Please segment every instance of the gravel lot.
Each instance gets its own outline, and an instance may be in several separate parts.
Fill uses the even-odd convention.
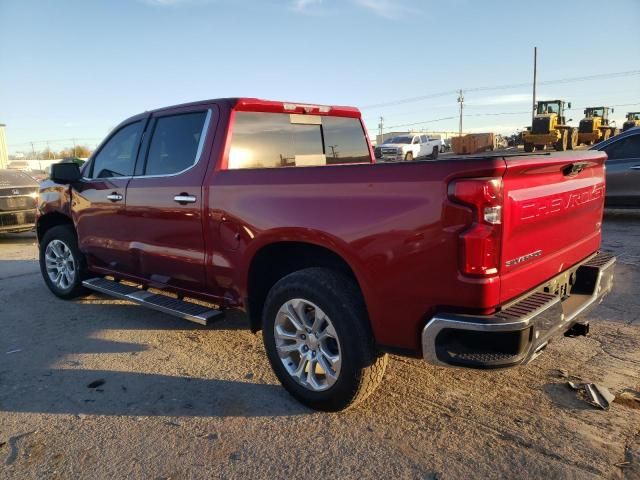
[[[529,366],[492,372],[433,367],[416,360],[392,357],[383,386],[363,406],[343,414],[318,414],[299,405],[279,386],[267,363],[260,336],[249,333],[242,314],[228,314],[224,320],[206,329],[144,308],[96,295],[77,302],[62,302],[49,293],[40,278],[34,234],[0,236],[0,478],[305,478],[322,477],[379,478],[640,478],[640,403],[633,398],[640,392],[640,214],[612,211],[606,215],[604,248],[619,255],[615,291],[590,316],[592,334],[587,338],[559,340]],[[608,387],[618,397],[608,412],[594,409],[567,387],[557,368]]]

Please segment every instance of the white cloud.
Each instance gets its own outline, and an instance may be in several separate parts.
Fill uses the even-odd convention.
[[[359,6],[368,10],[378,16],[386,18],[396,18],[409,10],[396,1],[386,0],[352,0],[352,2]]]
[[[481,106],[499,105],[516,104],[524,104],[531,103],[532,97],[530,93],[525,94],[521,93],[519,94],[509,94],[487,97],[475,99],[469,99],[468,105]]]
[[[208,3],[212,0],[140,0],[144,3],[151,6],[160,7],[168,7],[184,5],[189,4],[199,4]]]
[[[322,0],[294,0],[293,5],[293,9],[297,11],[304,11],[310,7],[317,6],[321,4],[322,4]]]

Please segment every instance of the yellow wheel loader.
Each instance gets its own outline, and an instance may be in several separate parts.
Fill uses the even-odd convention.
[[[587,107],[584,111],[585,117],[580,121],[578,129],[578,145],[582,144],[591,145],[607,139],[616,134],[616,128],[609,125],[609,107]],[[615,110],[611,108],[611,114]]]
[[[539,101],[536,107],[536,114],[533,119],[533,123],[531,129],[523,132],[523,138],[524,148],[526,152],[531,152],[535,150],[542,150],[547,146],[552,147],[556,150],[561,151],[574,149],[577,145],[578,139],[578,130],[574,127],[567,125],[565,114],[565,101],[561,100]],[[569,101],[566,108],[571,109],[571,104]]]
[[[626,118],[626,120],[623,125],[623,131],[625,131],[631,128],[638,126],[640,126],[640,112],[628,112]]]

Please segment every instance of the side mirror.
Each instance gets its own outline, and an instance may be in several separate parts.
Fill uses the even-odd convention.
[[[611,108],[611,113],[614,113],[615,109],[614,111],[614,108]]]
[[[574,120],[571,118],[567,120],[569,121],[567,122],[570,122]]]
[[[68,163],[63,163],[53,164],[51,167],[51,172],[50,176],[51,180],[57,183],[64,184],[70,184],[80,180],[81,176],[80,168],[77,163],[70,162]]]
[[[568,109],[569,109],[573,108],[571,106],[571,102],[568,102]]]

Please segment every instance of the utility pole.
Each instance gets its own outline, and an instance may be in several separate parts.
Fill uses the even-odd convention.
[[[463,114],[463,109],[464,97],[462,89],[459,90],[459,95],[457,99],[457,100],[460,105],[459,116],[459,135],[461,138],[462,134]]]
[[[32,149],[32,160],[35,160],[35,156],[37,156],[35,154],[34,143],[32,142],[30,142]]]
[[[74,137],[73,142],[73,158],[76,158],[76,142]]]
[[[534,47],[534,58],[533,81],[533,94],[532,115],[532,119],[531,124],[533,128],[533,120],[535,116],[536,110],[536,91],[537,69],[537,47]]]
[[[379,116],[380,119],[378,127],[379,127],[379,135],[380,139],[379,142],[384,143],[383,134],[383,132],[384,120],[382,116]],[[377,142],[376,142],[377,144],[379,143]]]

